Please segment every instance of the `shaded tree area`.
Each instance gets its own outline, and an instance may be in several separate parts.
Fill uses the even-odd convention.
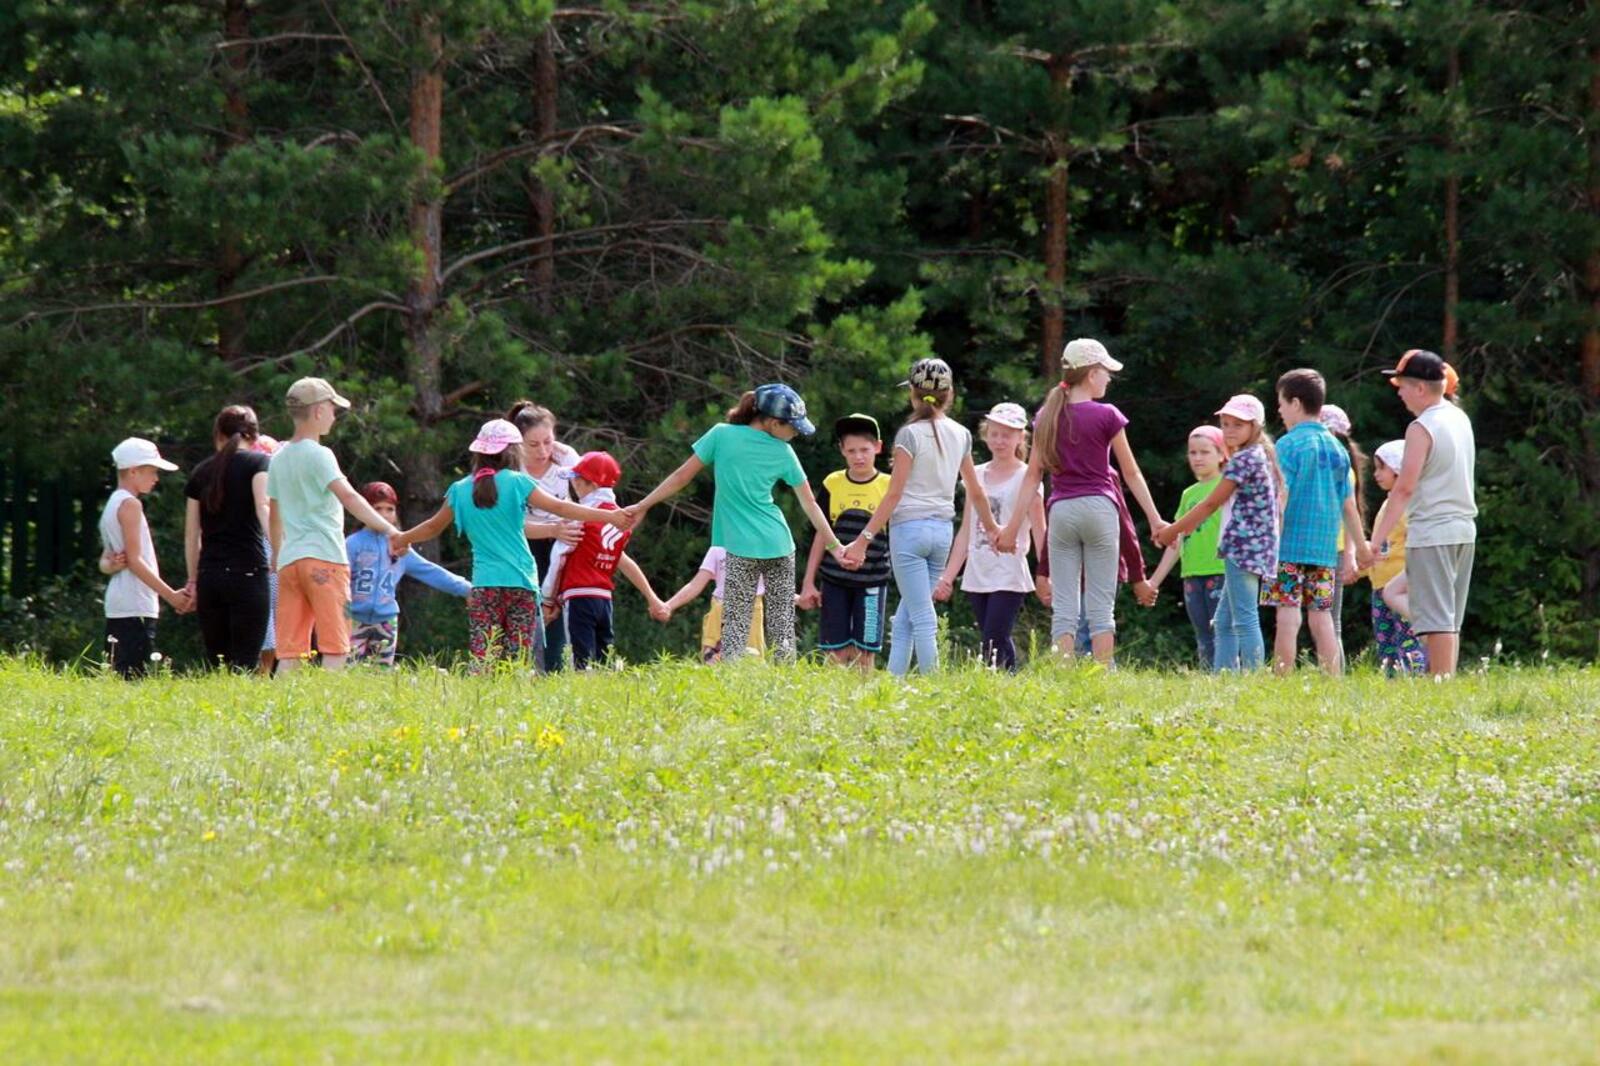
[[[98,486],[110,444],[135,431],[162,441],[189,466],[205,454],[208,419],[224,401],[255,401],[272,432],[288,431],[278,400],[287,381],[310,371],[336,379],[359,403],[331,440],[353,478],[394,480],[410,520],[433,508],[477,422],[527,395],[559,411],[568,440],[614,451],[641,492],[745,386],[777,378],[802,386],[823,421],[856,408],[899,419],[895,382],[910,359],[934,351],[956,365],[968,424],[994,400],[1038,401],[1065,338],[1100,335],[1130,367],[1113,391],[1166,510],[1184,485],[1183,438],[1234,390],[1262,394],[1291,365],[1319,366],[1368,449],[1403,432],[1406,415],[1378,372],[1409,346],[1435,347],[1459,365],[1480,436],[1482,514],[1473,644],[1521,654],[1594,654],[1600,562],[1600,13],[1586,3],[1235,3],[786,0],[575,4],[502,0],[378,0],[116,4],[23,1],[0,15],[0,444],[8,469]],[[690,577],[705,542],[706,486],[638,544],[643,562],[664,588]],[[1181,650],[1185,624],[1169,602],[1153,613],[1121,612],[1151,654]],[[666,634],[624,611],[623,646],[635,656],[690,643],[687,619]],[[171,566],[177,564],[177,492],[168,485],[153,504]],[[836,460],[821,440],[802,451],[816,478]]]

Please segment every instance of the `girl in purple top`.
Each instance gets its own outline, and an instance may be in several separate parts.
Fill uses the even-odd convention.
[[[1049,553],[1052,585],[1052,638],[1061,654],[1071,658],[1081,604],[1086,610],[1094,659],[1109,665],[1115,649],[1114,601],[1118,575],[1120,490],[1109,465],[1113,452],[1124,481],[1156,532],[1167,525],[1156,508],[1126,436],[1127,418],[1114,406],[1100,402],[1114,373],[1123,368],[1097,340],[1082,338],[1071,341],[1062,353],[1063,381],[1049,393],[1037,417],[1035,446],[1021,498],[1036,490],[1046,471],[1052,478],[1047,500]],[[1001,551],[1014,551],[1021,512],[1013,515],[998,544]]]

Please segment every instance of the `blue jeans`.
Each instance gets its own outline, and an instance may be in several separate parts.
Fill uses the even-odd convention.
[[[1265,658],[1259,611],[1260,576],[1245,571],[1230,561],[1226,561],[1223,586],[1214,617],[1215,633],[1215,650],[1214,667],[1218,670],[1256,670],[1263,665]]]
[[[903,676],[909,671],[914,650],[919,672],[927,673],[938,669],[937,620],[932,593],[933,586],[947,563],[954,533],[951,521],[942,519],[923,519],[894,523],[891,531],[890,554],[892,568],[900,598],[891,625],[888,669],[894,676]]]
[[[1195,633],[1198,656],[1203,668],[1208,670],[1215,669],[1215,635],[1214,624],[1225,578],[1221,575],[1184,578],[1182,582],[1185,609]]]

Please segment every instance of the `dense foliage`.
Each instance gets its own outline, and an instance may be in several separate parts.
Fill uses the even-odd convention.
[[[1062,0],[1001,4],[986,0],[673,0],[571,4],[539,0],[293,0],[115,3],[22,0],[0,13],[0,456],[32,477],[99,487],[109,445],[130,432],[155,437],[189,465],[206,453],[209,418],[224,401],[255,401],[279,433],[284,383],[311,370],[335,378],[360,404],[332,440],[352,477],[395,480],[413,520],[435,503],[477,421],[527,394],[560,411],[568,440],[613,449],[629,471],[623,492],[644,491],[744,386],[779,377],[801,385],[822,420],[859,408],[898,418],[897,377],[911,358],[935,351],[957,366],[966,420],[1000,398],[1035,402],[1063,337],[1100,335],[1130,367],[1111,397],[1133,417],[1131,436],[1169,513],[1185,483],[1184,436],[1234,390],[1266,393],[1279,371],[1304,363],[1322,368],[1368,449],[1403,432],[1405,413],[1376,372],[1412,345],[1439,349],[1460,366],[1482,446],[1479,569],[1469,647],[1592,655],[1600,545],[1600,14],[1580,2]],[[638,543],[646,568],[669,588],[691,575],[705,540],[706,485]],[[1126,618],[1148,650],[1178,653],[1187,639],[1171,594],[1158,612]],[[160,541],[176,568],[178,493],[168,484],[154,503]],[[623,647],[638,657],[664,642],[637,610],[623,611]],[[803,453],[816,478],[837,462],[824,440]],[[8,637],[36,608],[11,601],[0,619]],[[689,620],[669,640],[687,649]]]

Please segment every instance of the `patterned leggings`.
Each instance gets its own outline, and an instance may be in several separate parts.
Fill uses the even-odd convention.
[[[1427,654],[1408,622],[1385,602],[1381,590],[1374,589],[1372,595],[1372,615],[1379,665],[1386,675],[1392,676],[1396,673],[1416,675],[1426,674],[1429,668]]]
[[[528,659],[536,671],[543,672],[543,632],[537,595],[531,590],[505,587],[474,587],[467,597],[470,651],[475,658],[485,664],[496,658]]]
[[[795,662],[797,644],[794,600],[795,580],[795,557],[792,552],[784,557],[768,559],[751,559],[730,554],[726,556],[722,645],[723,649],[744,649],[747,645],[756,603],[757,582],[764,578],[766,591],[765,616],[765,635],[767,644],[778,662],[791,663]],[[722,663],[737,662],[744,657],[736,654],[723,655]]]

